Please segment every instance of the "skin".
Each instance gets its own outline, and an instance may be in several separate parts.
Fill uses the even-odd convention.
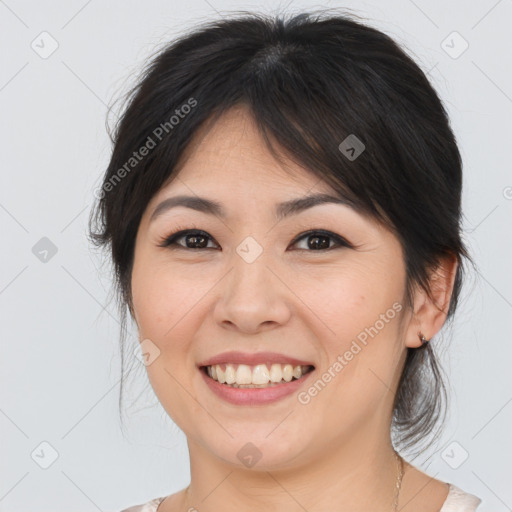
[[[137,233],[132,279],[133,313],[141,340],[150,339],[161,353],[147,368],[150,383],[167,413],[186,435],[190,454],[191,482],[187,488],[164,499],[158,512],[183,511],[314,511],[337,510],[342,502],[346,511],[393,511],[397,467],[390,439],[391,408],[408,347],[419,347],[418,330],[429,339],[439,331],[445,320],[456,267],[453,260],[443,261],[433,277],[433,301],[420,288],[414,292],[414,309],[405,307],[406,276],[402,250],[397,238],[380,224],[343,204],[322,204],[277,222],[273,212],[276,203],[320,192],[334,193],[329,186],[288,159],[287,171],[272,157],[256,129],[250,114],[243,106],[232,109],[208,130],[200,130],[188,148],[177,177],[164,185],[147,206]],[[299,403],[296,393],[269,405],[239,406],[226,403],[209,390],[195,364],[227,350],[279,352],[313,362],[317,379],[347,350],[359,333],[379,319],[396,303],[404,306],[307,405]],[[399,504],[401,512],[434,512],[440,510],[448,491],[447,485],[406,464]],[[167,211],[150,223],[151,212],[164,199],[180,194],[197,195],[219,201],[229,215],[224,219],[180,206]],[[355,248],[309,249],[307,236],[291,244],[298,235],[312,229],[325,229],[346,238]],[[197,228],[210,234],[208,249],[186,249],[186,237],[177,241],[182,245],[161,248],[158,244],[174,231]],[[264,251],[253,263],[246,262],[235,250],[248,235],[254,238]],[[236,454],[249,441],[263,454],[255,466],[246,469]]]

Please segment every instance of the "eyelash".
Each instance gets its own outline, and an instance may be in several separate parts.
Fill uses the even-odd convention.
[[[172,233],[163,238],[158,244],[159,247],[168,247],[175,246],[172,248],[182,249],[190,251],[211,250],[211,247],[199,248],[189,248],[177,243],[177,240],[189,234],[201,235],[213,241],[213,237],[203,230],[197,229],[185,229],[180,227]],[[324,252],[343,247],[348,248],[354,248],[354,246],[341,236],[326,230],[317,229],[302,233],[293,240],[292,245],[297,243],[304,238],[308,238],[316,235],[330,238],[334,241],[335,245],[326,249],[300,249],[298,250],[309,252]]]

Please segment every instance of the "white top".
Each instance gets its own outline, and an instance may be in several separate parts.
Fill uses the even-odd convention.
[[[474,512],[482,500],[474,495],[467,493],[453,484],[449,483],[449,492],[443,505],[439,512]],[[158,497],[144,504],[130,507],[121,511],[122,512],[156,512],[159,505],[167,497]]]

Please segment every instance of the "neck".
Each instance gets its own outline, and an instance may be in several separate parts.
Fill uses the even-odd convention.
[[[368,435],[368,431],[361,430],[348,442],[327,446],[323,452],[316,451],[301,457],[306,463],[292,463],[286,468],[272,469],[259,464],[250,469],[242,468],[227,463],[207,452],[199,445],[189,441],[191,468],[191,483],[183,497],[183,506],[180,510],[198,510],[205,512],[222,510],[228,512],[243,510],[265,510],[269,511],[294,510],[349,510],[355,512],[392,512],[396,492],[397,464],[390,440]]]

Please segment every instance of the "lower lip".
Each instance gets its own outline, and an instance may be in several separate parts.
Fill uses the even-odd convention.
[[[299,379],[294,380],[290,382],[264,388],[237,388],[222,384],[208,376],[204,370],[199,369],[206,383],[215,394],[224,400],[235,405],[256,405],[265,404],[277,401],[296,392],[304,383],[315,370],[312,370]]]

